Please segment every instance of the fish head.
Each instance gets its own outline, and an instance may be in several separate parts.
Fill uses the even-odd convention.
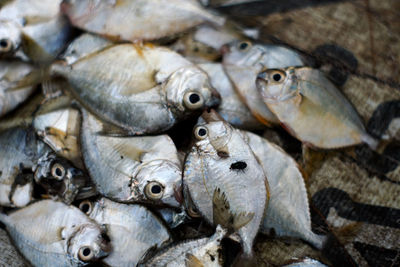
[[[88,178],[81,170],[74,167],[70,162],[51,153],[47,153],[39,159],[37,167],[34,176],[35,181],[46,189],[49,194],[53,195],[57,195],[61,197],[63,201],[69,204],[73,202],[80,189],[85,185]]]
[[[8,56],[14,54],[16,50],[20,47],[22,41],[21,32],[20,28],[17,23],[16,23],[9,21],[0,20],[0,57]]]
[[[194,127],[194,136],[196,140],[195,145],[198,151],[201,151],[218,155],[224,157],[224,155],[229,155],[228,144],[231,138],[233,130],[232,126],[221,118],[218,113],[213,110],[209,111],[205,111],[199,120],[198,124]]]
[[[179,69],[169,77],[164,89],[165,90],[168,103],[176,113],[183,114],[190,113],[197,110],[201,110],[219,105],[221,98],[219,94],[211,85],[208,75],[197,67],[195,66],[190,66]]]
[[[256,65],[265,52],[262,46],[254,44],[252,42],[244,40],[238,40],[231,42],[222,46],[221,51],[223,55],[223,64],[228,65],[253,66]]]
[[[111,250],[110,241],[108,237],[102,231],[100,227],[94,224],[84,224],[77,227],[76,231],[73,231],[67,242],[68,246],[68,253],[76,260],[83,262],[91,262],[101,258],[107,256]]]
[[[258,74],[256,82],[257,89],[261,94],[263,98],[264,102],[275,103],[285,101],[294,97],[298,95],[297,77],[296,76],[293,68],[289,68],[285,69],[268,69],[264,70]]]
[[[167,205],[173,207],[180,208],[183,201],[182,196],[182,172],[179,166],[167,160],[154,160],[142,164],[137,173],[135,181],[132,182],[132,186],[133,198],[141,199],[147,202],[163,205]]]

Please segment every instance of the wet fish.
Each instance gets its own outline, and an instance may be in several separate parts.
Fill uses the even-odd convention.
[[[10,214],[11,215],[0,214],[0,220],[5,226],[14,243],[19,250],[33,266],[83,266],[89,263],[107,255],[110,250],[109,244],[104,240],[103,233],[99,226],[96,224],[77,208],[72,206],[68,206],[60,202],[56,202],[51,200],[42,200]]]
[[[255,129],[262,129],[263,125],[255,118],[253,116],[250,111],[247,107],[241,100],[239,96],[234,89],[221,64],[217,63],[205,63],[197,65],[209,75],[212,86],[218,91],[221,96],[221,103],[216,110],[223,118],[223,119],[236,127],[244,129],[254,130]]]
[[[123,204],[111,201],[105,198],[103,198],[95,202],[82,201],[79,208],[100,225],[104,225],[107,229],[107,233],[111,241],[112,252],[102,261],[110,266],[136,266],[139,261],[148,251],[158,249],[166,245],[171,242],[171,237],[168,231],[159,219],[146,208],[142,206],[134,204]]]
[[[190,195],[194,205],[204,218],[211,223],[220,223],[224,218],[213,212],[216,208],[221,210],[225,208],[225,213],[231,218],[228,222],[233,230],[238,233],[241,238],[244,254],[251,257],[253,241],[257,233],[263,218],[265,209],[268,203],[268,187],[266,178],[263,170],[241,132],[222,120],[215,111],[206,112],[202,115],[206,123],[200,121],[193,131],[196,141],[186,159],[183,178],[185,196]]]
[[[40,157],[45,153],[51,151],[51,149],[38,139],[32,130],[21,128],[13,128],[0,133],[0,206],[12,206],[22,207],[26,205],[32,200],[33,180],[29,173],[32,173]]]
[[[306,258],[301,260],[300,260],[290,264],[283,266],[286,267],[325,267],[328,265],[323,264],[320,262],[316,260],[310,258]]]
[[[217,226],[216,231],[213,236],[190,241],[186,241],[182,243],[160,252],[151,259],[143,264],[138,265],[143,267],[148,266],[156,267],[161,266],[175,267],[182,266],[187,266],[194,267],[207,266],[212,267],[223,266],[222,257],[219,255],[221,247],[220,243],[226,232],[226,231],[219,226]]]
[[[71,85],[71,90],[75,97],[86,107],[105,120],[128,130],[134,134],[145,134],[161,132],[170,128],[179,120],[205,108],[219,104],[219,95],[210,85],[207,74],[179,55],[165,48],[149,46],[138,46],[130,44],[123,44],[109,47],[99,52],[91,54],[70,65],[57,64],[53,66],[53,74],[65,77]]]
[[[32,65],[24,62],[16,61],[0,60],[0,117],[4,115],[10,111],[14,109],[23,102],[35,91],[36,85],[40,83],[41,79],[41,74],[40,70],[36,68]]]
[[[61,6],[62,10],[69,18],[73,25],[86,31],[106,36],[113,39],[130,41],[145,40],[153,40],[179,33],[205,22],[215,23],[220,25],[224,23],[224,19],[213,14],[206,10],[195,0],[156,0],[152,1],[142,0],[97,1],[83,0],[79,1],[71,0],[64,0]]]
[[[263,67],[274,68],[282,68],[290,66],[301,66],[304,64],[300,55],[293,51],[284,47],[273,45],[268,45],[254,44],[249,41],[235,41],[222,48],[223,52],[223,64],[226,72],[234,85],[235,89],[253,114],[259,121],[268,126],[274,125],[279,123],[279,121],[272,111],[263,103],[262,98],[256,87],[256,83],[257,76]]]
[[[260,231],[267,234],[273,229],[277,236],[287,236],[300,238],[310,243],[317,248],[321,249],[327,237],[322,235],[315,234],[311,229],[311,218],[309,208],[308,197],[304,180],[296,162],[278,146],[259,136],[250,132],[242,131],[242,133],[245,137],[247,142],[263,168],[268,181],[270,192],[270,199]]]
[[[155,204],[162,204],[174,207],[180,207],[181,199],[181,166],[175,145],[167,135],[140,137],[127,137],[107,136],[101,133],[103,129],[103,124],[91,114],[82,109],[83,119],[83,123],[81,129],[81,136],[82,152],[85,164],[88,171],[100,194],[104,196],[120,202],[130,203],[137,202],[145,202]]]
[[[265,103],[276,115],[279,119],[282,126],[292,135],[307,145],[320,148],[337,148],[354,145],[364,142],[373,148],[377,147],[377,141],[368,134],[365,129],[362,121],[357,112],[351,104],[332,83],[324,75],[321,71],[306,67],[298,68],[274,69],[263,70],[258,76],[257,85]]]

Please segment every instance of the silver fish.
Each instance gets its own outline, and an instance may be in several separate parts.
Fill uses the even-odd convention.
[[[217,226],[215,234],[209,238],[203,238],[195,240],[183,242],[157,254],[151,259],[143,264],[138,265],[144,267],[148,266],[154,267],[161,266],[165,267],[196,266],[219,267],[223,266],[222,258],[219,256],[220,244],[222,239],[227,232],[219,226]]]
[[[22,207],[28,204],[32,199],[33,181],[26,175],[21,176],[22,173],[31,173],[35,168],[37,162],[44,153],[52,151],[51,149],[38,139],[33,131],[22,128],[14,128],[5,131],[0,134],[0,151],[1,155],[0,160],[0,206],[13,206]]]
[[[209,75],[212,86],[218,91],[221,96],[221,103],[216,110],[223,118],[223,119],[236,127],[243,129],[247,129],[251,130],[258,129],[262,129],[263,125],[255,118],[253,116],[250,111],[247,107],[241,100],[239,96],[234,89],[221,64],[217,63],[205,63],[197,65]]]
[[[83,266],[89,263],[107,255],[110,250],[110,246],[104,239],[100,227],[91,220],[77,208],[72,206],[68,206],[60,202],[56,202],[51,200],[42,200],[10,214],[11,215],[0,214],[0,220],[5,226],[14,243],[19,250],[33,266]]]
[[[211,223],[225,223],[222,214],[228,216],[224,218],[233,225],[223,225],[232,229],[239,234],[245,256],[251,256],[253,242],[261,224],[268,201],[267,197],[268,187],[266,178],[263,170],[241,132],[222,120],[215,112],[211,111],[210,113],[204,112],[203,117],[207,123],[198,123],[194,130],[196,141],[186,159],[183,179],[185,195],[190,195],[194,205],[204,218]]]
[[[316,260],[310,258],[306,258],[301,260],[300,260],[290,264],[283,266],[284,267],[327,267],[327,265],[323,264],[320,262]]]
[[[11,21],[4,20],[0,18],[0,57],[3,58],[12,58],[16,52],[17,52],[21,45],[22,41],[20,31],[21,33],[21,29],[19,24],[15,22]]]
[[[113,39],[130,41],[145,40],[153,40],[179,33],[198,25],[207,21],[218,24],[224,24],[224,18],[214,15],[206,10],[195,0],[155,0],[151,1],[143,0],[96,1],[84,0],[67,0],[62,3],[61,8],[68,17],[73,25],[84,30],[106,36]]]
[[[179,120],[205,108],[219,104],[219,95],[210,85],[207,74],[179,55],[165,48],[150,46],[138,46],[131,44],[123,44],[109,47],[99,52],[91,54],[70,65],[66,66],[59,64],[53,65],[53,73],[65,77],[71,85],[71,90],[74,95],[83,105],[103,119],[128,130],[135,134],[155,133],[164,131],[172,127]]]
[[[168,231],[159,219],[146,208],[142,206],[134,204],[123,204],[111,201],[105,198],[103,198],[93,203],[89,201],[82,201],[79,207],[83,211],[92,219],[100,225],[105,225],[107,229],[107,234],[111,240],[112,252],[102,261],[109,266],[136,266],[139,261],[148,251],[160,248],[170,243],[172,239]]]
[[[262,98],[256,87],[256,82],[257,76],[263,67],[274,68],[282,68],[290,66],[301,66],[304,64],[299,54],[291,50],[284,47],[273,45],[267,45],[253,44],[248,41],[235,41],[223,47],[223,65],[227,73],[234,85],[235,89],[253,114],[259,121],[268,126],[280,123],[272,111],[263,103]]]
[[[30,64],[18,61],[0,60],[0,117],[14,109],[23,102],[33,93],[36,86],[41,81],[41,77],[40,70]]]
[[[311,218],[309,208],[308,197],[304,180],[296,162],[278,146],[259,136],[250,132],[242,131],[249,145],[263,168],[267,178],[270,190],[270,199],[260,231],[269,234],[272,228],[278,236],[287,236],[300,238],[310,243],[317,248],[321,249],[327,237],[313,233],[311,229]]]
[[[106,197],[122,202],[146,202],[156,204],[165,204],[174,207],[180,207],[181,199],[181,165],[175,145],[167,135],[140,137],[119,137],[102,135],[103,124],[92,115],[86,111],[82,109],[83,119],[83,124],[81,128],[81,137],[82,151],[85,164],[100,194]]]
[[[361,120],[357,112],[351,104],[331,82],[327,79],[321,71],[306,67],[295,68],[292,67],[284,69],[267,69],[262,71],[259,75],[257,81],[257,86],[262,96],[265,103],[274,113],[279,118],[280,122],[289,133],[307,145],[320,148],[337,148],[354,145],[364,142],[368,144],[372,149],[376,148],[378,142],[367,133]]]

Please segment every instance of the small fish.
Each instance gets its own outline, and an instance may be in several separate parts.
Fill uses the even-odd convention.
[[[225,214],[232,214],[231,218],[238,221],[234,230],[239,234],[245,256],[251,256],[253,242],[261,224],[268,201],[268,187],[266,178],[262,167],[258,162],[254,154],[239,130],[235,129],[219,117],[215,111],[203,113],[202,119],[194,129],[195,143],[187,157],[185,164],[183,182],[186,195],[190,195],[194,205],[203,217],[212,224],[216,224],[213,212],[213,207],[219,203],[229,203],[229,208],[225,208]],[[220,196],[215,195],[215,190],[220,190]],[[236,164],[243,161],[246,165],[243,169],[244,164]],[[230,224],[235,225],[234,220]]]
[[[262,123],[268,126],[279,124],[279,121],[272,111],[263,103],[262,98],[256,87],[256,82],[257,76],[263,67],[274,68],[282,68],[290,66],[302,66],[303,62],[300,56],[295,52],[284,47],[273,45],[268,45],[254,44],[249,41],[234,41],[222,48],[223,54],[223,63],[225,70],[232,82],[236,90],[255,117]]]
[[[143,202],[168,205],[174,207],[180,207],[181,203],[181,164],[178,158],[177,150],[173,142],[167,135],[139,137],[129,137],[107,136],[101,133],[103,126],[102,122],[86,111],[82,109],[83,119],[83,123],[81,129],[81,147],[85,165],[100,194],[111,199],[124,203]]]
[[[296,162],[278,146],[259,136],[250,132],[242,131],[243,136],[245,136],[248,143],[264,170],[268,181],[270,192],[270,199],[260,231],[267,234],[273,229],[278,236],[287,236],[300,238],[310,243],[316,248],[321,249],[326,241],[327,237],[313,233],[311,226],[311,218],[309,208],[308,197],[304,180]]]
[[[210,22],[220,25],[224,23],[224,18],[215,15],[206,10],[195,0],[155,0],[151,1],[143,0],[137,0],[131,1],[127,0],[111,1],[113,0],[95,2],[88,0],[64,0],[61,6],[62,11],[67,15],[73,25],[86,31],[102,35],[112,39],[129,41],[148,40],[158,39],[176,34],[187,30],[204,22]]]
[[[221,103],[216,110],[223,118],[226,121],[238,128],[251,130],[258,129],[262,129],[263,125],[255,118],[253,116],[250,111],[245,104],[241,101],[240,97],[236,92],[233,87],[231,82],[225,72],[222,65],[218,63],[205,63],[197,65],[202,69],[208,74],[210,78],[211,84],[218,92],[221,96]]]
[[[170,128],[180,120],[206,108],[218,105],[221,96],[211,87],[207,74],[191,63],[176,53],[168,49],[149,45],[143,46],[138,46],[131,44],[121,44],[112,46],[87,56],[70,65],[54,64],[52,70],[53,74],[63,76],[71,85],[71,92],[83,105],[95,114],[103,119],[127,130],[134,134],[152,134],[162,132]]]
[[[86,200],[80,203],[79,208],[98,224],[106,226],[108,235],[111,241],[112,251],[103,261],[109,266],[136,266],[140,259],[150,250],[158,249],[170,243],[171,237],[168,231],[159,219],[146,208],[142,206],[134,204],[123,204],[111,201],[105,198],[103,198],[93,203]]]
[[[173,246],[160,252],[152,258],[144,263],[138,265],[144,267],[148,266],[155,267],[161,266],[172,267],[179,267],[183,266],[192,267],[223,267],[222,257],[220,256],[221,242],[222,238],[225,236],[226,232],[222,227],[218,225],[213,236],[185,242]]]
[[[287,265],[282,266],[284,267],[327,267],[327,265],[323,264],[320,262],[316,260],[310,258],[306,258],[301,260],[296,260],[296,261]]]
[[[28,98],[34,91],[36,87],[41,81],[41,74],[39,69],[30,64],[19,61],[0,60],[0,117],[13,110]]]
[[[0,220],[6,227],[7,231],[18,249],[33,266],[83,266],[107,255],[110,250],[110,246],[104,238],[104,234],[98,225],[90,219],[76,207],[51,200],[42,200],[10,214],[11,215],[0,214]]]
[[[321,71],[306,67],[295,68],[291,67],[283,69],[267,69],[262,71],[258,76],[257,83],[257,87],[262,96],[265,103],[274,113],[279,119],[281,124],[288,132],[308,146],[327,149],[344,147],[359,144],[363,142],[367,143],[371,148],[375,149],[377,145],[377,141],[368,134],[365,129],[362,121],[357,112],[351,104],[332,83],[324,75]]]

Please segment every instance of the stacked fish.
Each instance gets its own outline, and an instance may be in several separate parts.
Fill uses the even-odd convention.
[[[328,237],[312,233],[307,192],[302,174],[295,160],[277,145],[249,131],[281,126],[306,146],[326,149],[350,146],[364,142],[375,148],[378,142],[366,133],[362,122],[353,107],[321,71],[307,67],[301,55],[285,47],[254,42],[255,31],[242,28],[207,7],[244,1],[151,0],[64,0],[12,0],[3,2],[0,12],[0,119],[0,204],[3,208],[0,218],[16,247],[33,266],[81,266],[97,261],[109,266],[224,266],[224,258],[221,248],[221,239],[228,238],[241,242],[241,261],[250,265],[254,240],[258,232],[299,238],[321,250]],[[176,243],[172,234],[173,228],[200,218],[215,229],[213,236]],[[178,123],[197,118],[190,145],[177,148],[167,131],[181,127]],[[324,266],[307,258],[300,266]],[[33,94],[38,85],[43,92]]]

